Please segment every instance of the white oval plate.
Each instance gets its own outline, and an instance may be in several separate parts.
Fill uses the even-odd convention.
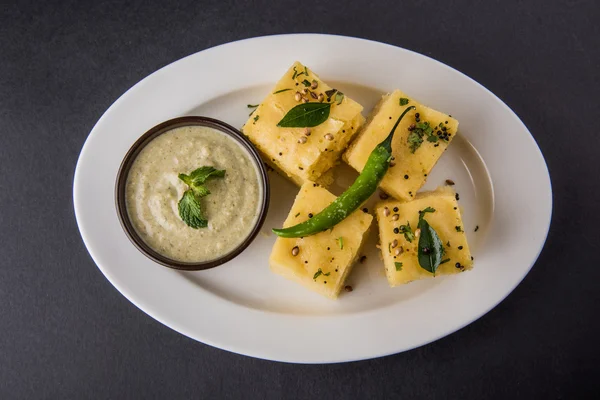
[[[457,71],[428,57],[386,44],[348,37],[305,34],[254,38],[212,48],[184,58],[152,74],[130,89],[109,108],[92,130],[81,152],[74,178],[74,208],[81,235],[94,261],[113,285],[136,306],[160,322],[185,335],[215,347],[255,357],[290,362],[315,363],[350,361],[382,356],[415,348],[447,335],[476,320],[504,299],[527,274],[542,249],[549,227],[552,205],[551,183],[542,154],[524,124],[501,100],[475,81]],[[374,245],[378,239],[374,228],[366,253],[368,262],[356,265],[348,281],[355,289],[350,293],[343,293],[337,301],[328,300],[268,271],[268,259],[275,236],[262,234],[238,258],[216,269],[198,272],[180,272],[162,267],[146,258],[128,240],[119,223],[115,209],[114,188],[118,167],[127,150],[142,133],[164,120],[183,115],[202,115],[218,118],[240,128],[249,115],[246,105],[259,103],[295,59],[307,64],[321,77],[364,105],[367,113],[382,93],[399,88],[433,108],[453,114],[460,122],[460,132],[431,174],[425,189],[435,188],[451,177],[461,197],[466,231],[475,257],[475,269],[467,273],[415,282],[404,286],[389,289]],[[263,231],[281,225],[297,191],[293,185],[271,172],[271,206]],[[336,184],[338,192],[357,176],[346,167],[338,167]]]

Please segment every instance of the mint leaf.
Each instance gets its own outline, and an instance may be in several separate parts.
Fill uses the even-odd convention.
[[[211,193],[209,189],[206,186],[202,185],[191,185],[190,188],[193,192],[196,197],[199,198],[205,197]]]
[[[329,117],[331,105],[330,103],[324,103],[310,102],[295,106],[278,122],[277,127],[288,127],[292,128],[299,127],[315,127],[326,121]]]
[[[194,194],[192,190],[187,190],[183,195],[178,204],[179,215],[184,222],[193,229],[203,228],[208,226],[208,221],[203,215],[200,203]]]
[[[191,172],[189,176],[192,180],[193,183],[197,185],[205,183],[208,179],[216,177],[224,177],[226,170],[218,170],[211,166],[205,166],[197,169]]]
[[[204,166],[193,171],[188,175],[182,173],[178,175],[179,179],[189,186],[189,190],[185,191],[178,204],[179,214],[182,220],[189,226],[195,229],[207,227],[208,223],[207,219],[203,215],[200,199],[210,194],[210,190],[203,184],[213,178],[221,178],[225,176],[225,170],[218,170],[211,166]]]

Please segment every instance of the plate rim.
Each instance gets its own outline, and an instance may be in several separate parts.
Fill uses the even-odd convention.
[[[364,360],[399,353],[423,346],[450,335],[483,317],[509,296],[531,270],[538,260],[547,240],[552,220],[554,205],[552,182],[547,163],[537,142],[525,124],[513,110],[498,96],[492,92],[485,86],[462,72],[444,63],[426,55],[398,46],[378,41],[349,36],[311,33],[297,33],[260,36],[230,42],[207,48],[174,61],[164,66],[145,77],[132,86],[114,101],[106,110],[94,125],[87,137],[82,147],[78,157],[73,178],[73,204],[77,225],[85,247],[98,268],[113,286],[126,298],[146,314],[168,327],[190,338],[224,350],[257,358],[281,362],[302,363],[333,363]],[[485,91],[517,121],[528,134],[528,138],[535,146],[536,154],[542,163],[548,186],[549,194],[548,214],[543,217],[545,222],[543,238],[536,251],[535,256],[511,288],[506,287],[505,294],[492,301],[492,305],[483,312],[479,312],[465,319],[465,322],[442,332],[412,346],[398,346],[400,350],[386,351],[372,351],[370,355],[359,357],[352,356],[335,358],[324,356],[322,361],[294,359],[279,358],[271,355],[266,352],[250,352],[240,348],[234,344],[225,344],[193,336],[177,323],[168,320],[162,315],[151,314],[152,310],[147,310],[138,299],[118,282],[110,271],[97,261],[97,256],[90,248],[85,229],[81,223],[79,195],[77,190],[80,177],[80,164],[86,152],[90,151],[90,139],[112,110],[120,106],[134,89],[143,83],[177,63],[182,63],[187,59],[201,53],[225,47],[233,44],[282,37],[292,38],[303,37],[310,37],[314,39],[321,37],[342,38],[366,42],[370,45],[389,47],[393,51],[404,51],[438,64],[456,74],[460,75]]]

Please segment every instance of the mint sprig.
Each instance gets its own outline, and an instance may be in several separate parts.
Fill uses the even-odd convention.
[[[178,175],[179,179],[188,185],[189,189],[185,191],[178,204],[179,215],[184,222],[190,227],[194,229],[203,228],[208,226],[208,221],[204,215],[200,201],[200,199],[210,194],[210,190],[204,185],[209,179],[216,178],[222,178],[225,174],[226,170],[218,170],[213,167],[205,166],[197,169],[193,171],[188,175],[182,173]]]

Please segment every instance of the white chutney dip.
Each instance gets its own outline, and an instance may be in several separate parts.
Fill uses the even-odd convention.
[[[127,177],[125,192],[126,207],[129,218],[136,232],[147,245],[167,258],[181,262],[202,262],[214,260],[229,253],[238,247],[250,234],[257,222],[263,195],[256,163],[238,141],[217,129],[204,126],[191,125],[173,129],[157,136],[143,148],[133,162]],[[193,229],[180,218],[178,204],[188,186],[178,178],[178,174],[188,174],[203,166],[211,166],[219,170],[225,170],[225,176],[208,180],[204,185],[210,190],[210,194],[200,199],[202,211],[208,222],[208,227]]]

